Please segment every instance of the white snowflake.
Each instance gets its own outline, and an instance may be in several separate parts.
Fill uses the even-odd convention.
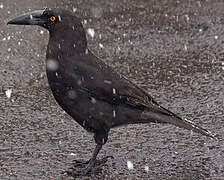
[[[116,95],[116,89],[114,88],[112,90],[114,95],[115,93]]]
[[[46,66],[47,64],[47,69],[52,70],[50,71],[55,71],[59,68],[59,64],[58,61],[57,61],[53,59],[47,59],[47,62]]]
[[[58,17],[59,21],[61,21],[62,20],[60,14]]]
[[[11,98],[12,90],[13,89],[9,89],[5,91],[6,96],[7,98]]]
[[[95,34],[95,33],[94,29],[90,28],[88,28],[87,31],[88,34],[93,38]]]
[[[72,11],[73,9],[73,12],[75,12],[77,11],[77,8],[73,7]]]
[[[116,116],[116,112],[117,111],[113,110],[113,118],[117,117]]]
[[[149,167],[147,166],[145,166],[144,169],[146,172],[149,172]]]
[[[128,160],[127,162],[127,166],[129,170],[133,170],[134,168],[133,163],[132,162]]]

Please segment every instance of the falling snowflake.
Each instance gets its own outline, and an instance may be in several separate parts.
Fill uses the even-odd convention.
[[[47,61],[46,65],[48,70],[55,71],[58,69],[59,65],[59,64],[56,60],[52,59],[47,59]]]
[[[83,24],[87,24],[87,20],[85,18],[83,21]]]
[[[99,47],[102,48],[104,48],[103,44],[99,43]]]
[[[13,89],[9,89],[5,91],[6,96],[7,98],[11,98],[12,90]]]
[[[61,20],[61,16],[59,14],[58,19],[60,22]]]
[[[74,153],[70,153],[71,156],[76,156],[76,154]]]
[[[88,30],[87,28],[87,33],[93,38],[95,34],[95,33],[94,29],[90,28]]]
[[[40,32],[41,35],[45,33],[44,32],[42,29]]]
[[[117,117],[116,116],[116,112],[117,111],[113,110],[113,118]]]
[[[96,99],[92,97],[91,98],[91,103],[95,104],[96,103]]]
[[[116,95],[116,89],[114,88],[112,90],[114,95],[115,93]]]
[[[112,82],[108,80],[104,80],[104,83],[107,84],[111,84]]]
[[[189,21],[190,19],[189,15],[187,14],[185,14],[186,21]]]
[[[75,12],[77,11],[77,8],[73,7],[72,11],[73,9],[73,12]]]
[[[66,93],[68,93],[68,97],[71,99],[75,99],[77,97],[77,93],[73,90],[70,90]]]
[[[149,172],[149,167],[147,166],[145,166],[144,169],[146,172]]]
[[[132,162],[128,160],[127,162],[127,166],[129,170],[133,170],[134,169],[133,164]]]

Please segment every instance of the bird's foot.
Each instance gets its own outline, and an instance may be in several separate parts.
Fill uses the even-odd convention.
[[[93,174],[100,174],[102,172],[102,168],[106,163],[108,158],[113,158],[112,156],[108,156],[100,160],[96,160],[93,166],[89,166],[89,161],[75,160],[72,168],[69,168],[69,170],[65,171],[66,174],[73,177],[86,176]]]
[[[114,159],[114,157],[112,156],[108,156],[104,157],[104,158],[100,160],[96,160],[95,163],[95,165],[93,166],[100,167],[101,167],[106,164],[106,163],[109,158]]]

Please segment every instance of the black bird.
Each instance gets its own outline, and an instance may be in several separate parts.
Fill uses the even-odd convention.
[[[18,17],[8,22],[8,24],[25,25],[37,25],[41,26],[49,31],[50,36],[46,54],[46,69],[49,85],[56,100],[60,106],[86,130],[93,133],[96,145],[94,152],[86,167],[82,172],[85,174],[92,170],[95,164],[97,155],[103,146],[107,141],[110,129],[121,125],[139,123],[169,123],[179,127],[194,131],[213,138],[214,137],[209,131],[186,120],[184,120],[177,115],[159,105],[148,93],[114,71],[88,49],[85,31],[79,18],[73,13],[67,10],[54,8],[54,9],[37,10]]]

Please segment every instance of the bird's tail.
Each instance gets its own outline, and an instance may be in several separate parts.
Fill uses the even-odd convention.
[[[172,124],[178,127],[187,129],[197,133],[199,133],[206,136],[216,139],[214,135],[209,131],[197,125],[190,121],[186,120],[183,119],[171,112],[162,107],[159,107],[163,110],[160,112],[155,112],[148,110],[143,111],[142,116],[142,120],[146,122],[147,121],[162,123],[167,123]]]

